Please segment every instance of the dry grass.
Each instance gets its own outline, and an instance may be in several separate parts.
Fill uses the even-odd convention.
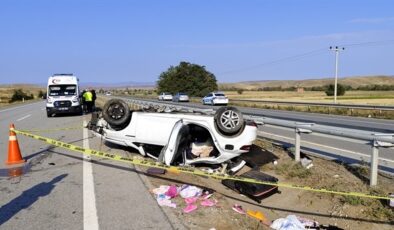
[[[306,87],[321,86],[335,83],[333,78],[326,78],[324,79],[320,79],[298,80],[280,80],[258,81],[247,82],[229,83],[224,83],[220,84],[220,87],[225,88],[229,88],[233,87],[251,90],[255,90],[259,88],[270,87],[280,87],[284,88],[295,87]],[[361,86],[372,85],[376,84],[377,85],[394,85],[394,76],[361,76],[359,77],[353,77],[339,78],[338,81],[339,84],[348,85],[352,86],[354,88]]]
[[[241,94],[239,94],[235,91],[225,91],[226,95],[231,99],[242,99],[265,100],[290,101],[303,102],[314,102],[333,103],[333,97],[328,97],[324,92],[316,91],[306,91],[303,93],[284,91],[245,91]],[[349,104],[391,105],[394,105],[394,91],[347,91],[345,95],[337,97],[338,103]]]
[[[10,100],[14,92],[14,90],[19,89],[21,89],[28,94],[28,95],[33,94],[35,99],[37,99],[38,95],[40,90],[45,91],[45,88],[34,85],[29,85],[20,84],[16,85],[0,85],[0,106],[4,106],[9,104],[9,100]]]

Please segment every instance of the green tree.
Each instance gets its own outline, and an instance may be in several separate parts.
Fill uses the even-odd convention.
[[[172,66],[166,71],[160,74],[159,79],[157,82],[158,92],[171,92],[169,93],[184,92],[191,96],[203,96],[210,92],[218,89],[216,77],[202,66],[196,64],[192,64],[187,62],[180,62],[179,66]]]
[[[326,87],[325,92],[327,96],[334,96],[335,87],[334,84],[330,84],[330,85],[324,87]],[[341,96],[345,95],[346,89],[344,85],[338,84],[337,85],[337,96]]]
[[[44,97],[44,93],[41,89],[38,93],[38,98],[43,98]]]
[[[21,89],[15,89],[10,101],[11,102],[26,100],[29,100],[34,98],[33,94],[29,95],[22,91],[24,90]]]

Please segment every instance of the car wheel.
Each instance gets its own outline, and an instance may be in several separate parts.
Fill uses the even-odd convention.
[[[47,117],[52,117],[52,113],[48,112],[47,113]]]
[[[242,129],[244,125],[244,121],[242,113],[236,108],[234,107],[221,107],[216,111],[215,116],[215,123],[218,129],[222,134],[227,135],[233,135],[237,133]]]
[[[112,126],[123,126],[129,122],[130,116],[130,111],[129,107],[123,100],[117,99],[111,99],[104,105],[102,113],[103,113],[103,118]]]

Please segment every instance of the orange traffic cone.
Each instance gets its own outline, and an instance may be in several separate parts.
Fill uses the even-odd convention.
[[[9,144],[8,149],[8,158],[6,162],[7,165],[13,164],[17,164],[24,163],[25,161],[22,157],[17,139],[16,134],[14,131],[15,127],[14,128],[14,124],[10,124]]]

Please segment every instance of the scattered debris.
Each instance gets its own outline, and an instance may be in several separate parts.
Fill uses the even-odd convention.
[[[188,198],[192,197],[201,196],[202,194],[202,189],[195,186],[187,185],[182,185],[180,189],[180,194],[182,198]]]
[[[313,167],[312,160],[307,158],[308,157],[303,157],[305,158],[302,158],[300,162],[301,162],[301,164],[304,168],[309,169],[312,167]]]
[[[155,168],[148,168],[147,171],[148,174],[165,174],[166,172],[166,170],[165,169]]]
[[[195,186],[187,185],[185,184],[179,187],[172,185],[170,186],[166,185],[162,185],[158,188],[154,188],[152,191],[156,196],[156,200],[160,206],[166,206],[174,208],[178,207],[176,203],[171,200],[179,195],[185,200],[186,206],[183,210],[184,213],[188,213],[192,212],[198,208],[197,203],[198,200],[201,200],[200,205],[206,207],[213,207],[219,202],[215,199],[210,199],[213,191],[208,190],[204,190]]]
[[[271,222],[267,219],[263,213],[259,211],[247,210],[246,214],[247,213],[250,216],[254,218],[259,220],[260,221],[264,224],[268,226],[272,225],[271,224]]]
[[[389,194],[389,197],[392,197],[393,199],[390,199],[389,202],[389,206],[393,208],[394,208],[394,197],[394,193]]]
[[[280,218],[275,220],[270,226],[272,229],[279,230],[304,230],[305,228],[305,227],[298,219],[295,215],[289,215],[285,218]]]
[[[261,184],[257,184],[231,180],[222,180],[222,184],[238,192],[247,196],[256,202],[261,203],[261,200],[265,198],[278,192],[278,187],[276,186]],[[240,175],[242,177],[256,179],[262,181],[272,182],[276,183],[278,180],[277,178],[261,172],[257,170],[252,170],[247,172]]]
[[[240,214],[244,214],[242,215],[246,214],[245,210],[243,210],[242,206],[237,204],[234,204],[232,207],[232,209],[236,212]]]

